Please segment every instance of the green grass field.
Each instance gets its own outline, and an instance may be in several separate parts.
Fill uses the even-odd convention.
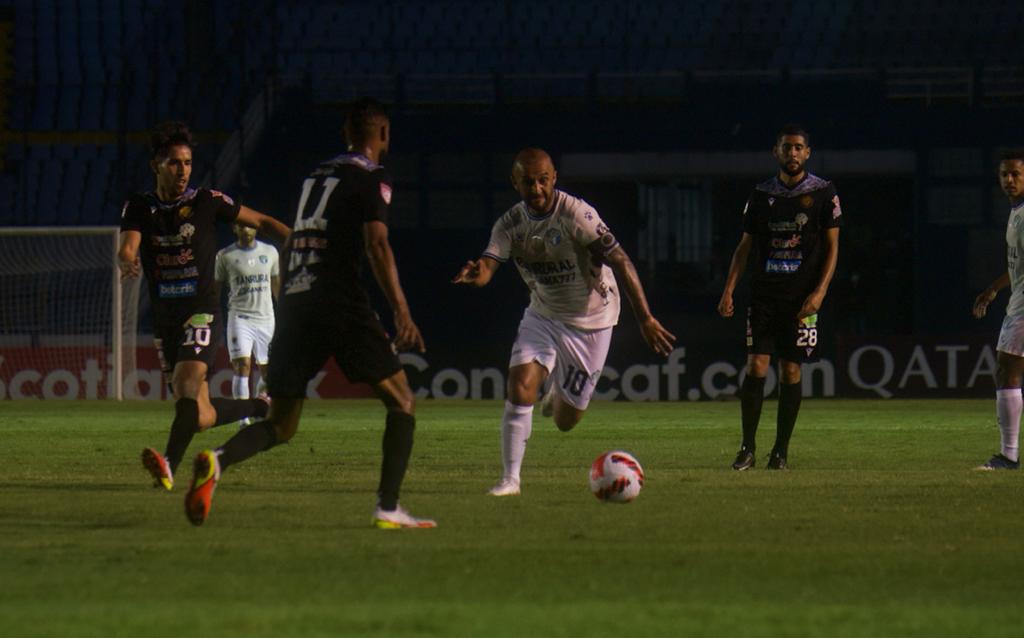
[[[993,401],[860,401],[805,401],[791,450],[789,473],[760,470],[774,435],[774,402],[765,403],[758,469],[742,474],[728,469],[738,444],[738,403],[595,404],[577,430],[565,435],[537,415],[519,498],[496,499],[483,494],[499,475],[499,402],[423,402],[419,407],[417,441],[402,500],[413,513],[437,518],[437,530],[380,531],[370,528],[384,411],[375,402],[311,402],[294,441],[224,473],[207,525],[194,529],[183,516],[185,465],[174,493],[153,490],[137,459],[143,445],[163,446],[173,410],[170,403],[0,402],[0,617],[4,636],[531,636],[873,636],[1020,636],[1024,525],[1021,474],[970,472],[999,447]],[[628,505],[599,504],[588,492],[587,468],[600,451],[630,449],[646,467],[648,483],[637,501]],[[231,426],[198,436],[188,454],[222,443],[235,429]]]

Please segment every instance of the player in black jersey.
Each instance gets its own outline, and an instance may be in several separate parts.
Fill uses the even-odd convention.
[[[290,440],[297,430],[308,383],[332,355],[349,380],[370,384],[387,409],[378,500],[372,521],[376,527],[386,529],[435,527],[434,520],[415,518],[398,505],[399,492],[413,444],[415,398],[396,352],[409,347],[424,352],[424,341],[410,314],[388,239],[387,212],[392,196],[391,178],[380,164],[390,145],[389,118],[381,103],[364,98],[355,103],[347,116],[344,129],[349,151],[321,164],[303,183],[295,222],[285,260],[279,312],[279,326],[271,345],[274,364],[268,372],[268,389],[274,400],[268,419],[245,428],[216,451],[205,451],[196,458],[192,485],[186,499],[186,515],[193,524],[202,524],[208,516],[212,495],[221,471],[260,452]],[[367,256],[374,276],[393,310],[396,333],[393,344],[371,307],[360,277],[363,256]]]
[[[215,286],[216,222],[243,222],[284,242],[290,232],[285,225],[268,216],[238,204],[219,191],[189,188],[192,165],[192,136],[187,126],[180,122],[164,122],[154,129],[150,142],[151,166],[156,178],[156,190],[131,196],[122,209],[119,258],[122,277],[138,276],[141,268],[147,278],[153,310],[155,344],[162,368],[175,398],[175,416],[164,455],[153,448],[143,449],[142,460],[157,486],[172,490],[174,472],[195,432],[250,416],[263,416],[267,410],[265,400],[210,399],[207,377],[220,343],[221,319],[220,300]]]
[[[789,124],[778,133],[773,153],[779,164],[778,175],[754,187],[744,209],[743,234],[734,254],[717,311],[724,317],[734,316],[733,293],[741,275],[751,260],[751,303],[748,310],[747,333],[748,358],[745,379],[740,390],[741,400],[743,441],[732,468],[741,471],[755,466],[755,437],[760,417],[766,376],[772,352],[777,354],[781,372],[776,440],[766,466],[770,469],[786,469],[789,443],[801,402],[801,362],[814,359],[818,341],[818,315],[837,264],[839,228],[842,213],[838,196],[832,183],[807,172],[804,167],[811,153],[809,137],[802,128]]]

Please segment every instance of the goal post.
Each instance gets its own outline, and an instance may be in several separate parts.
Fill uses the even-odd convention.
[[[118,265],[119,227],[0,227],[0,399],[51,398],[124,399],[127,381],[135,377],[136,342],[140,278],[121,279]]]

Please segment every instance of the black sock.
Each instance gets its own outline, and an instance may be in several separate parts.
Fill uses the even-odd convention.
[[[236,434],[220,448],[218,460],[222,471],[229,466],[243,461],[276,445],[277,441],[276,431],[270,421],[261,421],[247,427]]]
[[[765,377],[758,377],[748,374],[745,378],[741,390],[741,405],[743,438],[742,448],[753,453],[756,448],[756,434],[761,414],[764,396]]]
[[[215,426],[236,422],[244,418],[252,417],[261,418],[266,416],[268,409],[268,405],[265,401],[258,399],[239,399],[213,398],[209,401],[216,411]]]
[[[194,435],[199,430],[199,412],[197,399],[181,398],[175,401],[175,416],[168,439],[165,454],[172,472],[175,473]]]
[[[797,420],[802,398],[802,384],[800,382],[793,384],[780,384],[779,391],[779,401],[777,419],[777,432],[776,439],[772,453],[784,457],[788,456],[788,445]]]
[[[383,440],[383,457],[380,482],[378,490],[379,507],[384,510],[393,510],[397,507],[400,489],[406,470],[413,443],[413,435],[415,427],[415,418],[411,415],[401,412],[389,411],[386,418],[386,424]]]

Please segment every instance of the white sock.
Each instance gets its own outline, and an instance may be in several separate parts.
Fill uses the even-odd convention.
[[[1017,461],[1019,457],[1018,438],[1019,440],[1020,421],[1024,402],[1020,388],[1009,388],[996,390],[997,402],[997,412],[1001,438],[1001,454],[1013,461]]]
[[[249,378],[246,376],[233,375],[232,380],[232,394],[234,399],[246,399],[250,398],[249,393]]]
[[[501,427],[502,435],[502,455],[504,467],[504,478],[519,481],[522,462],[525,453],[526,445],[532,431],[532,418],[533,406],[520,406],[506,401]]]

